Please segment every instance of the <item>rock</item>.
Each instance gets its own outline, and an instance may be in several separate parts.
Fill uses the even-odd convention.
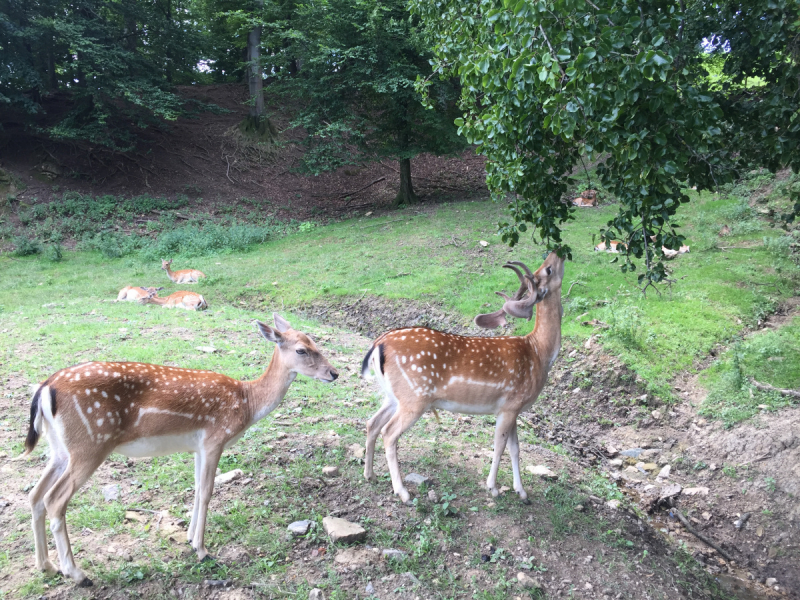
[[[127,562],[132,562],[133,558],[132,559],[132,554],[128,551],[124,549],[119,549],[118,552],[118,556]]]
[[[366,585],[365,591],[368,595],[372,595],[375,592],[373,584],[370,582]]]
[[[208,353],[212,353],[216,352],[216,348],[215,348],[211,346],[200,346],[196,347],[196,349],[202,352]]]
[[[641,465],[641,468],[646,471],[653,471],[657,469],[657,464],[655,463],[645,463]]]
[[[312,522],[311,520],[302,520],[291,523],[287,528],[289,532],[296,536],[301,536],[307,534],[311,526]]]
[[[215,485],[220,485],[229,483],[243,477],[244,473],[241,469],[235,469],[233,470],[216,476],[214,481]]]
[[[587,582],[587,583],[584,584],[584,590],[589,591],[593,590],[593,588],[592,584]]]
[[[313,588],[309,593],[308,600],[325,600],[325,597],[321,589],[317,588]]]
[[[542,589],[542,585],[539,580],[528,575],[522,572],[518,572],[516,577],[520,586],[526,589]]]
[[[701,514],[704,520],[708,521],[712,518],[712,514],[711,513],[706,511]]]
[[[662,414],[661,411],[657,410],[655,410],[651,412],[652,419],[659,420],[662,418]]]
[[[337,517],[325,517],[323,520],[323,527],[325,531],[330,537],[333,542],[353,543],[364,540],[366,536],[366,530],[359,525]]]
[[[420,580],[411,572],[407,572],[402,574],[402,577],[404,577],[410,580],[415,586],[421,584]]]
[[[348,447],[349,452],[352,457],[358,460],[364,459],[365,453],[365,448],[358,443],[354,443]]]
[[[659,500],[665,500],[671,497],[677,496],[681,493],[682,487],[678,484],[670,484],[672,485],[667,485],[661,488],[659,495]]]
[[[669,478],[671,470],[671,469],[670,465],[665,465],[659,472],[657,476],[659,478],[665,479]]]
[[[438,503],[439,499],[438,495],[435,490],[431,489],[432,490],[429,490],[427,494],[428,500],[434,503]]]
[[[578,512],[583,512],[584,508],[584,506],[580,504],[579,504],[574,507],[574,510]]]
[[[683,494],[690,496],[697,495],[708,495],[709,491],[709,488],[700,486],[702,487],[686,488],[683,490]]]
[[[141,523],[147,523],[150,518],[146,515],[136,511],[125,511],[125,519],[128,520],[135,521]]]
[[[407,558],[407,554],[402,551],[394,549],[384,549],[382,552],[382,556],[387,560],[392,560],[403,561]]]
[[[609,465],[613,467],[620,467],[624,464],[623,463],[622,459],[616,458],[617,459],[612,459],[609,461]]]
[[[484,248],[489,246],[489,244],[487,241],[481,240],[479,242],[480,246],[484,247]]]
[[[607,455],[611,457],[615,456],[618,452],[618,451],[615,447],[611,446],[606,446],[605,450]]]
[[[324,476],[333,478],[334,477],[338,477],[340,473],[338,467],[334,466],[325,466],[322,470]]]
[[[621,504],[620,500],[614,499],[613,499],[606,502],[605,505],[609,508],[613,510],[617,510]]]
[[[644,450],[640,448],[635,448],[631,449],[625,450],[619,453],[622,456],[633,458],[638,458]]]
[[[106,502],[110,502],[118,499],[120,489],[118,484],[110,484],[103,487],[102,490],[103,495]]]
[[[771,587],[777,584],[777,579],[775,578],[767,578],[765,582],[767,586]]]
[[[532,466],[533,465],[526,466],[526,470],[532,474],[547,478],[554,479],[558,476],[545,466],[541,465]]]
[[[418,486],[428,482],[431,478],[415,473],[410,473],[404,478],[404,482]]]
[[[335,563],[353,566],[366,565],[372,563],[376,558],[375,553],[363,547],[347,547],[338,550],[334,558]]]

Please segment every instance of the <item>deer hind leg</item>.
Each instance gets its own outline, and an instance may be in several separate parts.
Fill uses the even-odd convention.
[[[519,453],[520,447],[519,445],[518,434],[516,418],[508,440],[508,446],[511,459],[513,475],[513,487],[525,504],[531,504],[527,498],[527,494],[523,487],[521,477],[519,463]]]
[[[82,457],[85,462],[78,461],[71,455],[65,470],[44,496],[44,504],[50,519],[51,529],[59,556],[61,570],[63,574],[75,580],[80,587],[90,587],[92,583],[75,563],[68,536],[65,518],[67,506],[70,500],[106,457],[107,453],[99,453],[94,456],[87,455]]]
[[[192,531],[192,545],[201,561],[210,555],[204,545],[204,535],[208,506],[213,490],[215,473],[223,448],[222,444],[218,449],[209,449],[205,451],[199,470],[200,476],[196,484],[198,492],[195,507],[196,517],[194,521],[194,531]]]
[[[386,457],[392,481],[394,493],[400,497],[403,503],[407,503],[410,499],[410,494],[403,484],[397,457],[397,444],[401,435],[416,423],[427,408],[424,404],[419,408],[399,410],[394,414],[382,430],[382,434],[385,448]]]
[[[366,480],[374,482],[377,478],[374,474],[373,468],[374,452],[376,440],[382,429],[395,413],[397,409],[397,401],[387,395],[387,397],[379,411],[368,421],[366,443],[364,476]]]
[[[496,479],[502,454],[511,435],[511,431],[515,425],[515,417],[507,414],[501,413],[497,418],[494,441],[494,454],[489,476],[486,484],[488,489],[494,497],[498,496],[499,492],[496,487]]]
[[[200,485],[204,454],[201,452],[195,452],[195,475],[194,479],[195,485],[195,491],[192,515],[189,526],[187,536],[188,541],[191,543],[193,539],[198,515],[200,491]]]
[[[49,574],[53,575],[57,573],[57,569],[49,559],[46,535],[46,525],[45,521],[46,511],[44,500],[45,495],[52,487],[67,467],[68,457],[58,454],[54,452],[39,481],[29,493],[29,497],[32,513],[32,527],[34,536],[36,568]]]

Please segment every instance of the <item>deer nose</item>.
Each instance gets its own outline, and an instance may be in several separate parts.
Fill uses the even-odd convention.
[[[339,374],[337,370],[333,369],[330,369],[330,374],[332,378],[332,381],[334,381],[338,378]]]

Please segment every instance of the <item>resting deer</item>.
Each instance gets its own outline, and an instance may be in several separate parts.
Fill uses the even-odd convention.
[[[619,241],[612,241],[607,244],[604,242],[599,243],[594,247],[594,251],[605,251],[613,253],[617,253],[621,250],[626,250],[628,246],[624,243]]]
[[[170,280],[175,283],[180,284],[188,284],[197,283],[202,278],[207,277],[201,271],[194,269],[188,269],[176,271],[171,271],[170,266],[172,263],[172,259],[168,260],[162,260],[162,269],[165,270]]]
[[[497,497],[496,479],[501,456],[507,444],[511,455],[514,490],[528,503],[521,479],[519,465],[519,446],[516,421],[518,415],[532,405],[545,384],[549,370],[558,355],[561,341],[561,288],[565,262],[553,252],[533,275],[520,276],[529,294],[520,300],[524,306],[504,304],[512,309],[509,315],[536,304],[536,320],[533,332],[525,336],[483,337],[466,337],[418,327],[394,330],[383,334],[372,345],[362,363],[362,376],[366,376],[371,366],[386,396],[383,406],[367,423],[367,431],[364,475],[367,480],[374,480],[373,459],[376,437],[382,435],[394,492],[405,502],[410,501],[410,494],[403,484],[397,457],[397,441],[428,409],[441,409],[470,414],[492,414],[496,416],[493,460],[486,486]],[[480,314],[475,320],[491,328],[502,319]]]
[[[29,495],[35,544],[36,567],[51,574],[57,570],[49,560],[45,528],[45,512],[49,518],[62,572],[84,587],[93,584],[75,564],[65,524],[66,509],[70,499],[112,452],[134,457],[162,456],[178,452],[193,452],[195,456],[195,498],[188,536],[200,560],[209,555],[204,543],[207,509],[213,489],[215,472],[223,450],[239,439],[248,428],[278,406],[298,373],[326,382],[333,382],[339,375],[307,335],[291,329],[289,322],[274,314],[274,328],[257,321],[259,334],[277,345],[266,371],[255,381],[239,381],[215,372],[129,362],[90,362],[57,371],[38,387],[32,398],[30,425],[22,458],[33,451],[42,433],[46,433],[50,448],[50,459],[41,478]]]
[[[189,291],[179,291],[162,298],[158,297],[155,291],[151,291],[147,296],[139,299],[139,302],[143,304],[156,304],[166,308],[181,308],[189,310],[204,310],[209,307],[203,296],[197,293]]]
[[[117,301],[137,301],[147,297],[151,294],[164,289],[163,287],[156,288],[150,287],[126,286],[118,293]]]
[[[597,206],[597,190],[586,190],[580,194],[581,196],[573,200],[573,204],[580,207],[590,207]]]

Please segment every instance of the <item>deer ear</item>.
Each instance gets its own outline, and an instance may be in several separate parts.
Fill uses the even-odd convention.
[[[505,313],[502,309],[493,313],[482,314],[477,315],[474,319],[474,323],[479,327],[489,329],[493,329],[507,324],[505,317]]]
[[[279,331],[260,321],[256,321],[256,325],[260,333],[263,337],[269,341],[274,343],[279,344],[283,341],[283,337]]]
[[[285,332],[291,329],[291,324],[282,317],[276,313],[273,313],[274,320],[276,329],[281,332]]]

